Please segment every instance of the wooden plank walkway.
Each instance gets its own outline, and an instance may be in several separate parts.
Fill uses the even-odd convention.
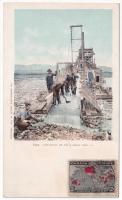
[[[70,103],[66,103],[65,99],[61,96],[61,104],[58,104],[52,107],[52,108],[45,119],[47,123],[56,124],[64,126],[69,126],[75,128],[82,129],[84,128],[82,124],[81,125],[80,112],[80,99],[79,86],[77,89],[76,95],[67,94],[66,96],[67,100],[68,100],[72,101]],[[78,81],[77,84],[78,86]]]

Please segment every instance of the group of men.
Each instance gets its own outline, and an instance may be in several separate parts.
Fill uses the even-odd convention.
[[[60,95],[62,95],[65,99],[66,103],[68,102],[64,94],[70,92],[70,88],[71,90],[73,95],[74,94],[75,96],[76,92],[76,78],[77,78],[72,72],[72,76],[68,75],[63,83],[54,84],[54,82],[53,77],[57,75],[57,72],[53,73],[51,69],[48,69],[46,79],[47,86],[48,92],[53,92],[53,104],[56,105],[56,103],[60,104],[61,102]],[[22,111],[18,112],[14,119],[14,124],[18,129],[22,131],[27,129],[27,128],[32,126],[32,121],[39,122],[39,120],[32,116],[32,114],[30,110],[31,104],[29,102],[25,102],[24,105],[24,109]],[[15,136],[16,138],[16,135]]]
[[[70,74],[67,74],[65,80],[61,83],[54,84],[54,79],[53,81],[54,76],[57,76],[57,72],[53,73],[51,69],[48,69],[46,79],[47,88],[49,93],[52,92],[53,92],[53,103],[55,106],[57,102],[59,104],[61,103],[61,99],[60,97],[62,94],[67,104],[68,102],[64,94],[71,93],[74,95],[76,95],[76,91],[77,87],[76,84],[78,76],[76,76],[73,72],[70,76]],[[29,102],[25,102],[25,107],[24,111],[18,113],[16,117],[15,118],[15,124],[19,129],[20,130],[24,130],[31,126],[30,119],[35,121],[38,122],[39,120],[33,117],[32,116],[31,111],[30,113],[30,108],[31,104]],[[90,69],[88,72],[88,76],[89,84],[91,84],[94,77],[93,73]],[[84,98],[81,102],[81,108],[83,108],[83,104]]]
[[[48,69],[46,79],[47,86],[48,92],[53,92],[53,104],[56,105],[56,101],[59,105],[61,103],[60,96],[61,95],[65,98],[66,102],[67,102],[66,98],[64,94],[67,93],[73,92],[72,93],[74,96],[76,93],[77,86],[76,85],[76,81],[78,77],[79,76],[76,76],[73,72],[71,75],[67,74],[66,79],[61,83],[54,84],[54,82],[53,77],[57,75],[57,71],[56,73],[53,73],[51,69]]]

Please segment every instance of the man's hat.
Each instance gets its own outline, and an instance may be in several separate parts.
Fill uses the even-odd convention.
[[[48,72],[52,72],[52,70],[50,68],[46,71]]]

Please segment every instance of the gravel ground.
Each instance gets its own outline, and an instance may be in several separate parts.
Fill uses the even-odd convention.
[[[91,131],[82,130],[74,128],[61,126],[53,124],[44,124],[43,122],[43,124],[37,127],[28,127],[28,130],[23,131],[18,131],[18,130],[15,126],[15,133],[17,133],[17,135],[16,139],[23,140],[85,140],[83,139],[92,140],[105,140],[106,138],[106,133],[104,132],[99,132],[99,134],[93,130]]]

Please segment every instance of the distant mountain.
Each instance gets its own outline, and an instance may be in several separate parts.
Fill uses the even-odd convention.
[[[21,65],[17,64],[19,65],[15,65],[15,74],[39,74],[46,73],[49,68],[51,68],[53,72],[56,70],[56,66],[55,65],[43,64],[39,64],[25,65]]]
[[[112,74],[112,68],[111,67],[103,66],[97,66],[104,72],[111,72]]]
[[[111,67],[103,66],[99,66],[99,67],[102,71],[104,77],[109,77],[107,78],[112,77],[112,68]]]

